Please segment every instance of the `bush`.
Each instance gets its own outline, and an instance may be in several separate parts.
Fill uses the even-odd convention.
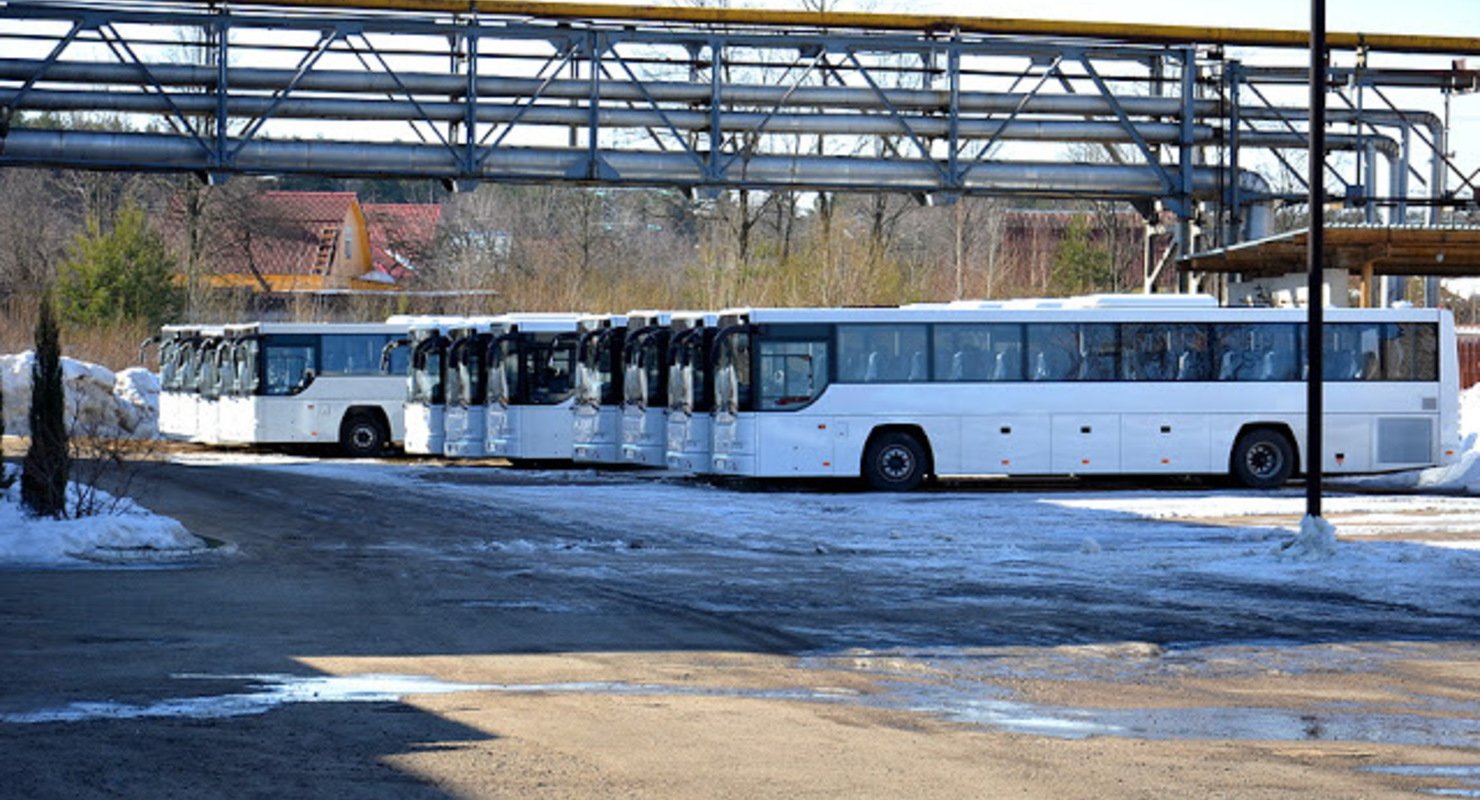
[[[21,480],[22,502],[34,515],[60,518],[65,515],[67,488],[71,469],[65,415],[65,398],[63,386],[59,334],[51,297],[47,294],[40,305],[35,337],[36,355],[32,373],[33,388],[30,412],[31,443],[23,462]]]
[[[59,269],[57,299],[62,318],[73,325],[92,326],[123,320],[145,320],[153,328],[177,316],[183,305],[183,291],[174,282],[175,265],[161,237],[148,226],[143,210],[129,200],[120,208],[109,231],[105,233],[96,219],[89,221],[87,228],[73,243],[68,258]]]

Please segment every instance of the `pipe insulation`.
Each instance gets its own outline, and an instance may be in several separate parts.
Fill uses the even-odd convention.
[[[227,170],[242,172],[311,172],[329,174],[379,174],[405,177],[534,180],[561,180],[579,174],[588,159],[585,148],[506,147],[484,152],[483,164],[472,174],[465,174],[460,149],[431,145],[324,141],[232,140],[231,147],[241,146]],[[157,134],[13,129],[0,148],[0,162],[17,161],[35,165],[69,166],[80,163],[155,170],[206,171],[220,168],[197,142],[183,137]],[[948,188],[941,184],[940,165],[933,161],[847,157],[766,155],[735,159],[719,184],[938,191]],[[974,192],[1010,192],[1059,195],[1093,192],[1111,196],[1159,196],[1167,191],[1158,170],[1149,166],[1042,162],[980,162],[965,169],[962,188]],[[624,182],[657,185],[701,185],[717,183],[705,173],[703,161],[688,153],[662,152],[600,151],[599,156]],[[1193,189],[1199,197],[1212,197],[1226,180],[1219,169],[1200,167],[1193,170]],[[1267,194],[1270,188],[1257,173],[1241,172],[1239,183],[1251,197]]]

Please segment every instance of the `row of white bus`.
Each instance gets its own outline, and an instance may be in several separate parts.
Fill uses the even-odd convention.
[[[398,443],[407,454],[648,466],[698,474],[749,477],[862,477],[876,489],[907,490],[932,476],[983,475],[1228,474],[1249,487],[1276,487],[1304,468],[1306,328],[1303,309],[1222,308],[1210,297],[1134,295],[859,308],[747,308],[713,312],[632,312],[624,315],[524,314],[463,318],[395,317],[382,324],[258,324],[165,327],[160,335],[161,431],[170,437],[212,444],[336,443],[350,455],[370,456]],[[1329,309],[1324,342],[1325,472],[1343,474],[1410,469],[1452,461],[1458,444],[1458,363],[1452,317],[1436,308]]]

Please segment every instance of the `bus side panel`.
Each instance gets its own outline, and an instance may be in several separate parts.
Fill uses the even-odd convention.
[[[1052,421],[1052,469],[1056,474],[1073,474],[1115,472],[1120,470],[1120,414],[1054,414]]]
[[[1325,456],[1323,460],[1323,470],[1328,473],[1359,472],[1372,470],[1372,441],[1375,435],[1372,415],[1340,414],[1326,414],[1325,419]]]
[[[964,474],[1043,474],[1051,472],[1050,453],[1051,445],[1050,416],[1046,414],[1000,414],[987,416],[974,416],[963,419],[961,431],[961,444],[962,454],[960,472]]]
[[[487,454],[507,458],[519,458],[523,455],[514,451],[519,439],[519,432],[517,413],[518,407],[505,406],[501,404],[495,403],[488,406],[486,424]]]
[[[1161,473],[1192,474],[1221,471],[1223,467],[1215,466],[1210,455],[1209,433],[1210,427],[1207,416],[1186,414],[1127,414],[1122,417],[1121,430],[1122,471],[1129,473]]]
[[[444,434],[443,455],[456,458],[477,457],[484,455],[486,447],[486,415],[483,406],[467,406],[459,404],[445,406],[444,417]]]
[[[756,476],[763,474],[758,471],[756,462],[757,440],[757,415],[752,413],[716,415],[712,424],[712,467],[715,473],[725,475]]]
[[[599,463],[617,463],[620,459],[620,411],[617,407],[607,406],[596,408],[587,405],[576,407],[573,411],[573,455],[576,461]]]
[[[836,441],[839,435],[846,435],[849,425],[826,417],[780,413],[758,415],[757,435],[765,445],[761,450],[756,473],[763,476],[830,476],[838,473],[834,454]],[[857,461],[844,470],[842,474],[856,474]]]
[[[420,455],[442,455],[445,444],[445,406],[420,403],[405,403],[403,416],[405,431],[403,445],[406,453]]]
[[[670,413],[668,424],[667,462],[669,470],[700,474],[709,474],[712,470],[710,449],[712,417],[708,414]]]

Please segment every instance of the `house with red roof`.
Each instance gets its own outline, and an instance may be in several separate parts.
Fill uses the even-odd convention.
[[[354,192],[269,191],[256,196],[233,239],[236,244],[212,260],[209,282],[215,288],[239,288],[269,294],[308,294],[399,291],[415,280],[418,267],[432,252],[442,207],[434,204],[362,204]]]

